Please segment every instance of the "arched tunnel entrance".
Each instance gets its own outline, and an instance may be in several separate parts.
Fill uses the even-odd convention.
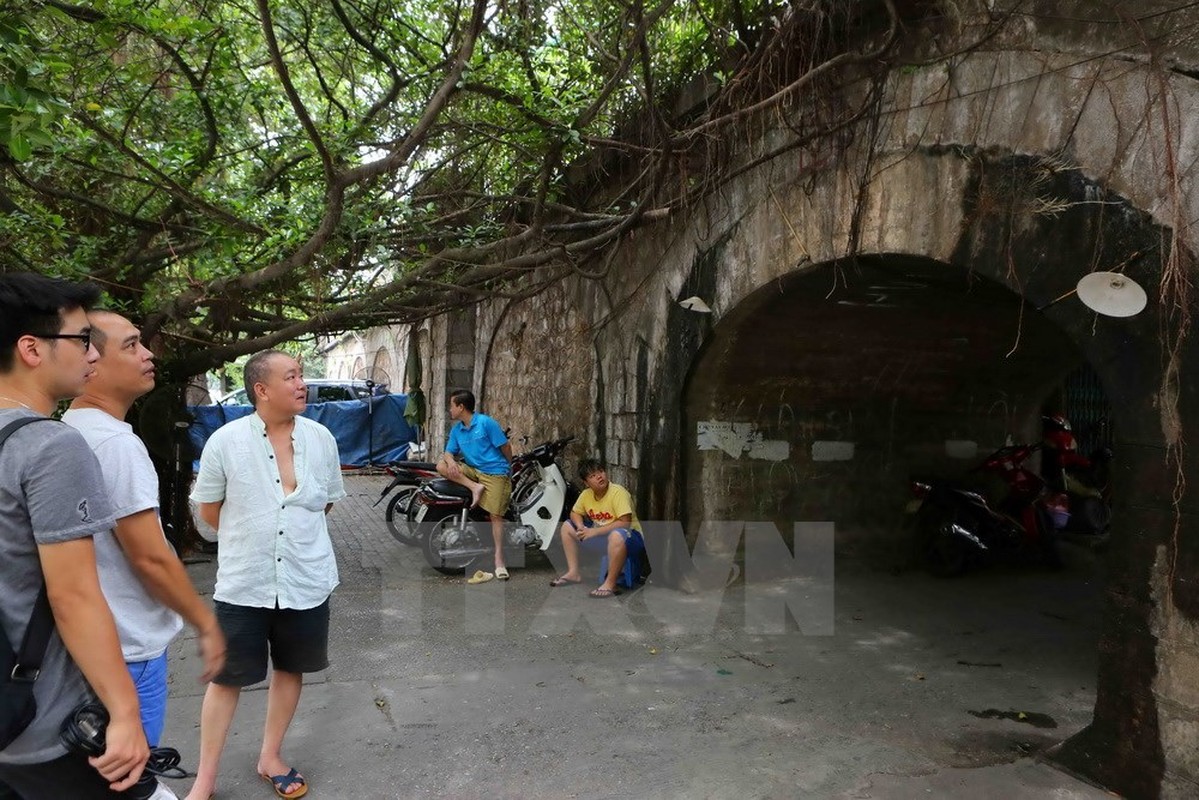
[[[768,519],[787,524],[797,520],[832,520],[838,525],[838,550],[869,555],[893,543],[897,508],[903,508],[910,474],[961,474],[1003,443],[1039,441],[1043,408],[1068,402],[1065,380],[1086,362],[1068,336],[1009,289],[951,266],[927,259],[895,255],[858,258],[804,270],[758,291],[720,321],[689,379],[686,403],[687,429],[696,430],[697,448],[687,466],[687,519]],[[1084,404],[1089,421],[1095,421],[1094,406],[1105,402],[1101,396]]]
[[[684,447],[684,515],[689,533],[706,520],[772,520],[786,539],[797,521],[833,521],[836,530],[838,633],[847,625],[871,628],[844,642],[856,670],[872,663],[876,669],[854,677],[864,682],[897,680],[929,683],[928,708],[914,709],[906,690],[875,697],[946,761],[956,767],[1005,762],[1054,745],[1086,726],[1094,708],[1104,577],[1103,536],[1072,536],[1062,547],[1066,569],[1052,572],[1034,558],[1016,558],[981,566],[956,579],[935,578],[923,570],[903,511],[911,499],[911,476],[930,476],[976,484],[996,506],[1005,489],[971,473],[989,454],[1006,444],[1039,442],[1044,412],[1053,410],[1080,417],[1082,446],[1109,442],[1105,394],[1069,335],[1009,288],[941,261],[903,255],[877,255],[810,267],[760,289],[723,316],[711,333],[687,381],[683,430],[695,439]]]

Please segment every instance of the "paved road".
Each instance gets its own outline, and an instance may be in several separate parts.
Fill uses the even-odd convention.
[[[332,667],[310,678],[284,753],[309,778],[312,798],[892,798],[1110,798],[1035,759],[1036,755],[1083,727],[1093,708],[1100,585],[1089,563],[1062,575],[997,571],[956,581],[938,581],[916,574],[894,576],[838,563],[832,636],[803,634],[778,602],[804,589],[784,582],[687,595],[651,584],[614,600],[589,600],[583,587],[549,589],[552,567],[540,558],[513,572],[513,580],[473,586],[425,568],[418,552],[392,542],[373,503],[383,479],[357,475],[346,480],[350,495],[330,516],[342,582],[333,601]],[[218,799],[271,797],[254,770],[265,706],[262,686],[245,692],[222,765]],[[167,738],[195,766],[201,693],[193,640],[183,637],[173,648],[172,698]],[[205,562],[189,567],[201,591],[210,594],[216,566]],[[771,620],[778,632],[750,631],[747,621]]]

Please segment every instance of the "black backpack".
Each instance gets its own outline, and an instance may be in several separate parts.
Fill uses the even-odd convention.
[[[37,598],[18,653],[14,653],[5,634],[0,631],[0,752],[26,729],[36,716],[37,708],[33,690],[50,637],[55,628],[44,582]],[[29,423],[49,420],[45,417],[23,417],[0,429],[0,446],[18,429]]]

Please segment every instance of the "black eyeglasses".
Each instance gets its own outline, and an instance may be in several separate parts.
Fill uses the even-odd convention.
[[[81,341],[85,351],[89,349],[91,343],[92,333],[90,330],[85,332],[77,334],[35,334],[36,338],[49,339],[75,339]]]

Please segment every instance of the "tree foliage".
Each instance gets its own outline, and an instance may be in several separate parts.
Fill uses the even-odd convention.
[[[0,17],[0,269],[30,269],[95,280],[167,347],[174,369],[185,375],[297,336],[421,318],[501,292],[530,292],[573,271],[599,273],[606,253],[634,228],[666,217],[745,165],[729,155],[730,130],[783,104],[810,106],[798,142],[837,134],[866,108],[827,99],[863,65],[882,63],[893,52],[904,14],[925,13],[928,3],[885,0],[809,0],[785,5],[771,0],[486,0],[279,2],[275,0],[103,0],[85,5],[36,0]]]

